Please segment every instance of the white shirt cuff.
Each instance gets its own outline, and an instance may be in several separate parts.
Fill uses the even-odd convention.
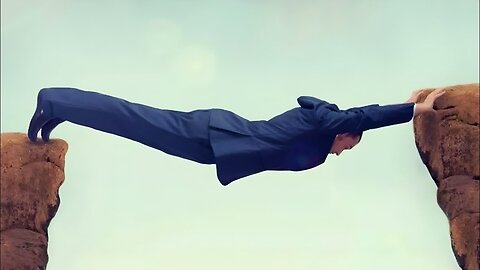
[[[414,104],[413,108],[413,112],[411,120],[413,120],[414,116],[415,116],[416,104]]]

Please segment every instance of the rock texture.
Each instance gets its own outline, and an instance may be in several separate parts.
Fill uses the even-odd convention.
[[[61,140],[53,140],[48,143],[31,143],[25,134],[19,133],[1,133],[1,206],[0,241],[1,253],[0,264],[2,270],[13,269],[17,270],[30,269],[45,269],[48,260],[47,249],[48,234],[47,229],[50,222],[56,213],[60,202],[58,194],[58,190],[64,179],[64,160],[67,149],[67,143]]]
[[[480,261],[480,211],[479,184],[480,180],[479,159],[480,155],[479,120],[479,84],[470,84],[447,87],[447,92],[435,102],[434,108],[438,111],[415,117],[414,122],[415,139],[419,153],[431,176],[438,187],[437,196],[437,202],[448,218],[450,227],[451,242],[454,253],[458,263],[462,269],[478,270]],[[420,98],[421,102],[433,89],[427,89]]]

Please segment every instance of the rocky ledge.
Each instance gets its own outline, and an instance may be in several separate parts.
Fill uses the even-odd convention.
[[[438,111],[417,116],[414,120],[414,127],[416,144],[421,157],[429,172],[438,187],[437,194],[437,202],[448,218],[450,227],[451,243],[454,254],[460,267],[465,270],[478,270],[480,259],[480,210],[479,185],[480,181],[479,158],[480,154],[479,135],[479,84],[469,84],[447,87],[447,92],[435,102],[434,108]],[[420,98],[424,99],[432,89],[427,89]]]
[[[58,191],[64,179],[64,161],[68,146],[65,141],[56,139],[48,143],[33,143],[28,140],[26,135],[22,133],[1,133],[1,180],[0,184],[1,190],[1,204],[0,243],[1,251],[0,264],[2,270],[46,269],[46,265],[48,261],[47,249],[48,239],[48,225],[55,215],[60,203]]]

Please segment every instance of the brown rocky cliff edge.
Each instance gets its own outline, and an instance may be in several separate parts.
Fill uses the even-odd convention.
[[[51,220],[55,215],[60,203],[58,191],[64,179],[64,161],[68,146],[65,141],[56,139],[46,143],[33,143],[28,140],[26,135],[22,133],[1,133],[1,206],[0,241],[1,253],[0,264],[2,270],[13,269],[17,270],[30,269],[45,269],[48,261],[47,247],[48,241],[48,226]]]
[[[449,221],[452,248],[458,263],[462,269],[473,270],[479,270],[480,246],[480,204],[479,197],[480,169],[479,106],[479,84],[468,84],[446,87],[447,92],[435,102],[434,108],[438,111],[416,116],[414,122],[415,139],[419,153],[431,176],[438,187],[437,194],[437,202],[446,215]],[[420,97],[421,102],[433,89],[427,89]]]

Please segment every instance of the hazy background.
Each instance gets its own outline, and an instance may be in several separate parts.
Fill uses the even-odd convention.
[[[314,95],[345,108],[375,103],[386,104],[406,101],[414,89],[478,82],[479,0],[376,1],[119,1],[1,0],[1,132],[26,132],[39,88],[51,86],[67,86],[96,91],[161,108],[184,110],[215,107],[229,109],[251,120],[269,118],[295,106],[298,95]],[[69,123],[62,124],[51,135],[68,141],[64,185],[60,188],[61,205],[49,228],[49,270],[84,269],[396,269],[446,270],[458,269],[450,244],[448,221],[436,202],[436,188],[416,151],[411,123],[367,132],[356,150],[329,157],[326,163],[314,169],[301,172],[266,172],[243,179],[223,188],[216,178],[215,168],[172,157],[132,141]]]

